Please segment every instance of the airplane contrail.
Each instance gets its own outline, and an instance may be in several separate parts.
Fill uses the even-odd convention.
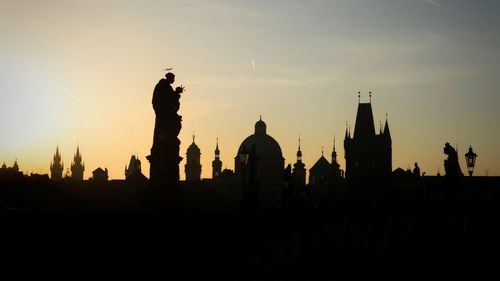
[[[255,62],[254,61],[253,57],[251,57],[251,60],[254,73],[256,70]]]
[[[68,91],[60,82],[59,85],[59,86],[64,93],[69,96],[76,101],[76,102],[81,103],[81,100],[79,99]]]
[[[439,8],[442,8],[442,5],[435,0],[425,0],[425,2],[427,2],[429,4]]]

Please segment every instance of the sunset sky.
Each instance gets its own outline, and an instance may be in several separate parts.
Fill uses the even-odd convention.
[[[182,130],[180,134],[182,158],[194,135],[202,154],[202,177],[209,179],[217,136],[224,168],[234,169],[234,158],[243,139],[252,133],[260,114],[267,125],[267,132],[280,143],[287,164],[294,163],[299,134],[302,139],[303,160],[309,169],[321,155],[322,145],[329,160],[335,135],[340,163],[344,169],[343,141],[346,121],[354,126],[358,100],[357,92],[362,91],[362,102],[368,102],[368,91],[373,91],[372,103],[376,129],[388,113],[393,143],[393,169],[412,167],[418,161],[421,171],[433,176],[439,169],[443,174],[443,147],[446,142],[458,147],[462,172],[466,171],[463,155],[470,144],[478,155],[475,175],[500,175],[500,1],[437,0],[219,1],[189,0],[175,1],[103,0],[19,1],[0,0],[0,162],[9,166],[17,159],[23,172],[49,173],[49,165],[58,144],[68,169],[78,142],[86,166],[85,179],[98,167],[108,168],[112,179],[124,179],[124,168],[133,153],[140,157],[144,174],[149,175],[149,164],[146,159],[152,144],[154,117],[151,101],[154,85],[165,75],[164,68],[173,67],[176,78],[175,86],[182,84],[187,89],[181,99]],[[184,160],[181,164],[181,179],[184,175]]]

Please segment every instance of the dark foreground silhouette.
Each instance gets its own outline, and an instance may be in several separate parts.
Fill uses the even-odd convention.
[[[386,182],[354,182],[333,188],[319,200],[313,201],[315,186],[308,191],[296,191],[281,210],[266,211],[233,209],[227,199],[210,183],[181,184],[185,204],[182,209],[150,207],[143,199],[148,189],[147,183],[111,182],[100,185],[95,183],[57,184],[41,179],[2,182],[0,222],[2,226],[3,273],[11,272],[20,277],[26,275],[44,276],[134,278],[159,277],[166,279],[198,279],[211,278],[241,280],[333,279],[337,278],[382,277],[386,279],[459,278],[477,279],[497,275],[497,254],[500,249],[500,204],[499,178],[463,178],[461,182],[450,182],[444,177],[436,178],[426,177],[417,181],[409,180]]]

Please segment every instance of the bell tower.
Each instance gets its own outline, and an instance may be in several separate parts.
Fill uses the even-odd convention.
[[[201,168],[200,159],[201,153],[199,148],[195,143],[195,137],[193,134],[193,140],[192,144],[188,147],[186,155],[186,162],[185,167],[186,181],[199,181],[201,176]]]
[[[53,157],[53,160],[50,165],[51,177],[52,180],[55,181],[59,181],[62,179],[62,175],[64,168],[64,166],[62,162],[61,161],[61,156],[59,151],[58,146],[57,146],[55,154]]]
[[[215,158],[212,162],[212,179],[214,179],[220,175],[222,171],[222,162],[220,159],[220,151],[218,145],[218,137],[216,140]]]

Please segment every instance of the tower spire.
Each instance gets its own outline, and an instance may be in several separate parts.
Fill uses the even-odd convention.
[[[369,91],[369,101],[371,104],[372,93],[373,92]]]
[[[337,158],[336,147],[335,149],[336,144],[335,135],[333,138],[333,144],[332,159],[332,163],[336,163],[337,162]]]
[[[220,154],[220,151],[218,145],[218,136],[216,139],[216,145],[215,154],[215,158],[218,159]]]
[[[360,97],[361,93],[362,92],[358,91],[358,103],[360,103]]]
[[[298,145],[298,150],[296,156],[297,154],[297,162],[301,162],[302,160],[301,144],[301,139],[299,134]]]

